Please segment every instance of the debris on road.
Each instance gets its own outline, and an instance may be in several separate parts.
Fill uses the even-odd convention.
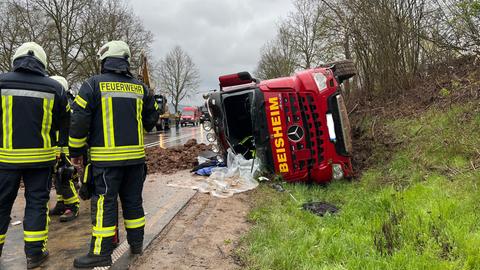
[[[224,167],[226,166],[223,161],[219,161],[216,156],[209,159],[202,156],[200,156],[197,158],[199,165],[194,167],[191,171],[192,172],[198,175],[203,176],[210,176],[213,172],[214,169],[218,167]]]
[[[202,193],[210,193],[212,196],[220,198],[227,198],[232,196],[237,193],[240,193],[255,189],[258,185],[258,182],[254,179],[254,175],[259,167],[259,161],[247,160],[241,155],[235,155],[230,149],[229,151],[227,163],[227,167],[217,167],[212,169],[212,173],[209,178],[203,177],[187,177],[183,178],[179,181],[171,181],[168,185],[173,187],[190,188],[197,190]]]
[[[17,226],[23,223],[21,222],[23,221],[14,221],[16,222],[12,222],[11,225],[13,226]]]
[[[171,174],[181,170],[190,169],[198,165],[197,157],[198,157],[200,153],[211,149],[207,144],[198,144],[195,139],[191,139],[184,144],[185,145],[166,149],[159,147],[155,147],[146,149],[146,156],[149,174],[156,173]]]

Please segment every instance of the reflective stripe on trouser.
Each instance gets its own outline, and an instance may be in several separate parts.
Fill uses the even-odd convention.
[[[144,232],[145,219],[142,204],[142,194],[144,178],[144,164],[120,167],[103,168],[92,165],[92,172],[95,189],[91,202],[92,206],[92,223],[93,227],[90,253],[97,255],[110,255],[113,251],[112,242],[118,219],[118,212],[117,197],[119,196],[122,203],[122,208],[127,231],[127,239],[130,245],[142,245]]]
[[[74,180],[79,177],[75,172],[73,173],[64,170],[62,175],[57,169],[57,173],[55,177],[55,182],[57,197],[57,201],[62,201],[68,205],[73,205],[77,206],[80,202],[76,188],[74,184]],[[64,161],[57,162],[57,168],[62,167]]]
[[[68,182],[69,186],[69,188],[67,188],[69,194],[72,196],[64,195],[64,204],[67,205],[78,204],[80,200],[79,199],[75,186],[71,178]]]
[[[43,168],[41,169],[2,170],[0,170],[0,235],[6,235],[11,218],[10,217],[12,206],[17,195],[22,177],[25,187],[25,196],[26,200],[25,215],[23,225],[24,229],[25,251],[28,257],[38,255],[45,249],[48,237],[48,204],[51,180],[51,168]]]
[[[145,217],[141,217],[141,218],[129,220],[128,219],[124,219],[125,227],[127,229],[134,229],[142,227],[144,227],[146,223]]]

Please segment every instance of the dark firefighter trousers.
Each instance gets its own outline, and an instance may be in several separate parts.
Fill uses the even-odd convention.
[[[104,168],[92,166],[93,180],[95,187],[91,202],[92,223],[93,227],[92,232],[92,237],[89,254],[107,256],[112,254],[113,250],[113,240],[116,231],[118,218],[118,210],[117,197],[120,197],[125,227],[127,232],[127,240],[131,247],[141,247],[143,244],[145,220],[142,197],[143,186],[145,178],[145,173],[144,164],[119,167],[112,167]]]
[[[79,207],[79,202],[80,202],[74,182],[78,177],[77,173],[69,161],[65,156],[62,156],[61,160],[57,162],[56,167],[55,176],[54,174],[55,182],[55,188],[57,196],[57,202],[63,202],[66,206],[72,210]]]
[[[48,203],[50,195],[52,168],[43,168],[39,169],[0,170],[0,248],[2,248],[11,219],[10,214],[20,186],[21,178],[25,186],[25,197],[26,201],[25,212],[23,223],[25,247],[25,252],[28,257],[36,256],[45,251],[48,238],[48,227],[49,223],[48,212]]]

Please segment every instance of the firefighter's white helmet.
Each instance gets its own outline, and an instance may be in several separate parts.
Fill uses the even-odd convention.
[[[69,90],[69,86],[67,81],[64,77],[60,76],[51,76],[50,78],[60,83],[66,92],[67,91]]]
[[[130,63],[131,53],[128,44],[123,41],[110,41],[101,47],[97,54],[97,56],[101,61],[108,57],[127,59]]]
[[[26,42],[21,45],[16,51],[13,57],[12,62],[19,58],[27,56],[33,56],[43,64],[46,69],[47,65],[47,57],[45,52],[43,48],[38,44],[34,42]]]

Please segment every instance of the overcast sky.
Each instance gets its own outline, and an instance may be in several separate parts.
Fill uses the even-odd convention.
[[[218,75],[246,71],[253,72],[256,67],[261,47],[276,35],[276,27],[282,18],[286,17],[292,8],[291,0],[130,0],[130,4],[138,16],[143,20],[145,27],[153,33],[155,39],[152,47],[154,55],[162,57],[175,45],[179,45],[192,57],[200,72],[201,82],[199,91],[204,92],[208,90],[218,88]],[[184,103],[193,103],[198,106],[203,102],[200,93]]]

